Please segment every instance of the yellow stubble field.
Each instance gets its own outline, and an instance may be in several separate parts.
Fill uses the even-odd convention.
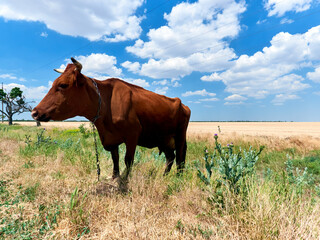
[[[190,122],[188,129],[188,136],[192,136],[197,134],[201,135],[216,134],[236,135],[257,136],[264,136],[285,138],[295,136],[308,136],[316,138],[320,138],[320,122]],[[70,122],[45,122],[41,123],[42,127],[49,128],[57,127],[60,128],[78,128],[81,124],[85,124],[85,127],[90,127],[89,122]],[[36,124],[33,122],[13,122],[22,125],[34,126]]]
[[[299,147],[307,149],[313,149],[320,146],[320,122],[190,122],[187,135],[189,140],[201,140],[205,139],[211,141],[213,141],[214,134],[219,134],[220,140],[224,142],[240,140],[250,142],[257,142],[261,144],[266,144],[277,149],[287,147]],[[56,127],[61,128],[77,128],[83,123],[88,129],[91,123],[87,122],[51,122],[42,123],[41,127],[48,128],[52,128]],[[34,126],[36,122],[15,122],[16,124]]]

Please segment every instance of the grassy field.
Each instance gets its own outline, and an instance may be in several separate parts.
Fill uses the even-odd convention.
[[[112,162],[110,154],[99,145],[99,150],[101,161],[101,182],[97,181],[93,136],[86,127],[73,126],[66,128],[51,126],[46,129],[19,125],[10,126],[0,125],[0,239],[320,239],[320,141],[318,135],[313,135],[313,131],[301,133],[298,127],[294,127],[291,134],[265,134],[254,125],[253,130],[245,132],[243,127],[248,125],[234,125],[233,130],[223,123],[215,124],[205,133],[203,123],[195,123],[188,131],[188,146],[186,170],[182,176],[177,176],[174,168],[168,176],[163,176],[165,165],[165,158],[155,149],[151,150],[138,147],[133,168],[129,181],[110,179],[112,172]],[[120,146],[121,169],[124,170],[123,158],[126,147]],[[260,155],[256,156],[261,145],[265,146]],[[285,127],[281,126],[273,133],[284,131]]]

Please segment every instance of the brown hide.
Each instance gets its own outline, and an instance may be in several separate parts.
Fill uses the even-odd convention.
[[[126,143],[126,150],[125,161],[127,168],[126,174],[128,174],[132,165],[136,146],[138,145],[150,148],[158,147],[160,151],[165,153],[167,161],[166,173],[170,171],[175,155],[174,151],[176,151],[176,162],[179,170],[183,170],[185,161],[186,149],[186,133],[190,115],[190,109],[186,106],[182,104],[180,98],[169,98],[165,96],[154,93],[116,78],[112,78],[102,81],[91,79],[80,73],[81,68],[76,64],[69,64],[64,72],[54,82],[51,89],[41,102],[33,109],[32,114],[33,118],[38,121],[63,120],[76,116],[83,116],[92,122],[97,114],[99,106],[99,95],[96,88],[92,82],[95,81],[101,96],[101,108],[98,119],[94,123],[97,128],[102,143],[105,149],[111,152],[114,164],[113,177],[119,176],[119,161],[118,146],[122,143]]]

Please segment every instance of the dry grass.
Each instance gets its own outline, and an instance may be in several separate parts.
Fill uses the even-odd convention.
[[[111,159],[103,159],[102,164],[102,181],[97,183],[95,170],[88,174],[80,165],[73,165],[65,161],[63,153],[59,153],[56,158],[37,156],[31,159],[35,167],[25,168],[26,159],[19,155],[19,146],[24,145],[23,140],[19,141],[3,138],[0,141],[0,175],[3,180],[13,180],[7,187],[12,194],[19,191],[16,186],[31,187],[38,184],[35,200],[18,203],[24,208],[23,216],[14,207],[8,210],[0,206],[0,217],[6,215],[13,215],[22,220],[31,219],[34,214],[38,212],[39,205],[52,206],[61,205],[61,211],[58,218],[58,226],[42,237],[50,239],[208,239],[320,239],[320,212],[319,201],[315,204],[304,198],[295,198],[289,194],[286,198],[281,194],[277,195],[277,187],[266,183],[257,184],[252,183],[246,203],[241,198],[231,195],[227,196],[226,207],[222,210],[215,207],[207,201],[211,191],[204,191],[205,187],[200,183],[195,172],[190,168],[184,178],[179,178],[173,173],[168,176],[163,177],[164,163],[149,161],[135,165],[128,183],[108,179],[111,175]],[[303,151],[319,148],[319,139],[315,137],[304,137],[298,136],[284,137],[266,136],[258,137],[222,132],[220,139],[224,142],[248,143],[256,145],[262,144],[266,145],[271,149],[279,150],[292,147],[297,147]],[[198,134],[189,131],[189,141],[213,141],[212,136],[207,133]],[[77,202],[71,210],[70,201],[76,186],[79,190],[78,194],[74,196]]]

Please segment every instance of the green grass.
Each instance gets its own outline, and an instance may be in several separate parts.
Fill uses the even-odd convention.
[[[60,212],[60,206],[58,205],[47,206],[42,204],[38,205],[36,210],[31,217],[26,217],[25,203],[34,201],[37,196],[37,190],[39,183],[26,188],[20,185],[15,186],[11,181],[0,180],[0,208],[3,215],[0,220],[0,239],[39,239],[50,235],[50,231],[54,229],[57,225],[58,219]]]
[[[239,188],[235,193],[223,185],[223,173],[214,168],[209,183],[204,184],[198,176],[197,169],[204,170],[205,157],[204,150],[208,149],[209,155],[213,153],[215,145],[206,141],[189,141],[185,173],[181,176],[177,176],[174,167],[168,176],[163,176],[165,165],[164,154],[159,155],[158,150],[137,147],[133,169],[128,183],[119,183],[119,186],[103,185],[112,173],[112,162],[110,153],[105,151],[99,141],[98,145],[103,179],[101,183],[96,183],[96,168],[93,136],[89,130],[84,128],[63,130],[29,127],[0,125],[0,140],[4,144],[8,139],[18,145],[17,151],[6,155],[0,150],[0,201],[0,239],[23,239],[64,238],[68,239],[91,238],[98,236],[104,228],[117,229],[113,233],[127,233],[113,238],[135,238],[139,232],[153,231],[154,236],[166,238],[232,239],[239,230],[238,237],[268,239],[286,239],[281,235],[285,228],[291,238],[304,238],[309,235],[294,235],[302,226],[306,233],[314,231],[315,237],[320,237],[314,227],[320,222],[318,209],[320,193],[320,149],[304,152],[291,148],[278,151],[266,147],[259,156],[252,172],[239,181]],[[234,144],[235,153],[241,152],[239,148],[248,150],[251,144],[243,141]],[[124,161],[125,145],[121,144],[119,150],[121,171],[125,169]],[[120,191],[121,184],[125,185],[126,191]],[[255,141],[254,148],[259,150],[259,144]],[[288,157],[293,167],[288,169]],[[54,236],[58,227],[61,235]],[[306,166],[308,174],[302,175]],[[129,227],[134,225],[135,231]]]

